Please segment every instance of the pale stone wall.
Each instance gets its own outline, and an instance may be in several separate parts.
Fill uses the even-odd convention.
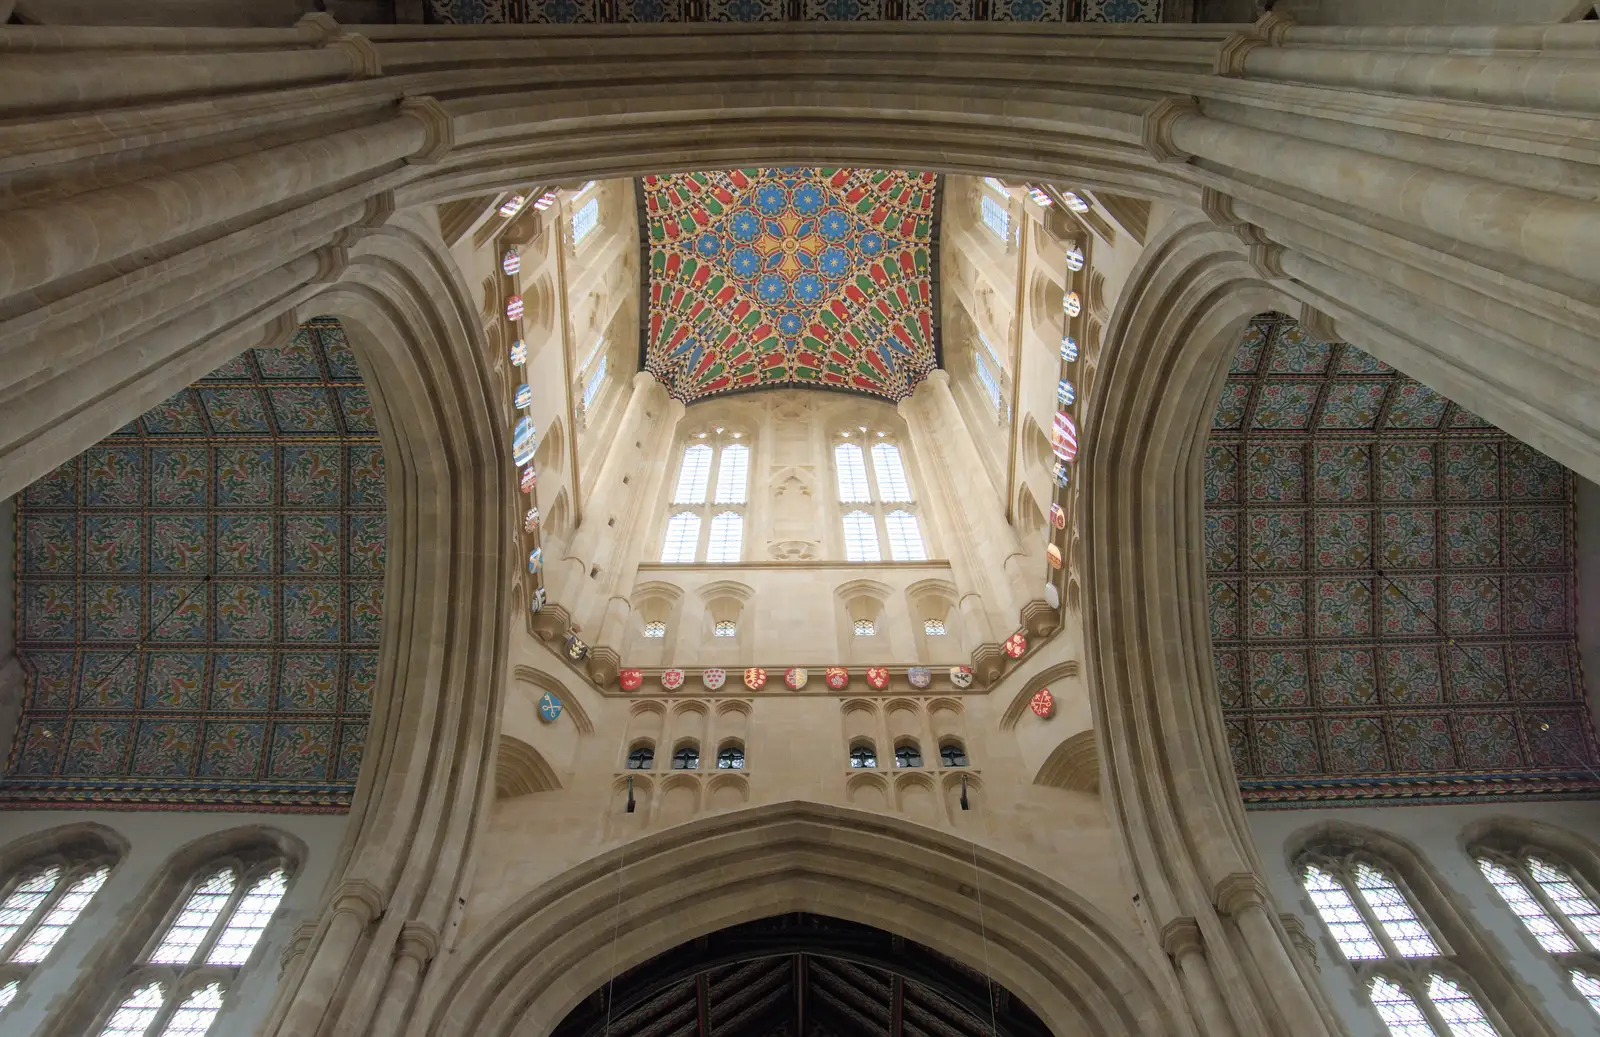
[[[86,968],[100,968],[92,977],[97,1009],[130,963],[98,963],[92,960],[97,949],[126,926],[147,889],[169,872],[171,859],[185,847],[231,829],[255,826],[284,832],[304,846],[306,852],[279,909],[253,957],[231,989],[212,1030],[216,1035],[253,1033],[267,1013],[277,989],[283,956],[300,924],[314,918],[334,868],[347,821],[345,815],[327,815],[153,811],[52,810],[0,812],[0,851],[19,839],[65,825],[99,824],[118,834],[130,847],[82,916],[5,1012],[4,1033],[32,1034],[49,1013],[59,1011],[66,994]]]
[[[1266,878],[1281,909],[1297,917],[1314,944],[1322,984],[1351,1034],[1380,1033],[1381,1023],[1291,869],[1291,856],[1298,848],[1296,835],[1329,821],[1376,830],[1410,844],[1456,907],[1487,935],[1490,950],[1526,984],[1565,1033],[1594,1033],[1594,1013],[1572,989],[1563,972],[1544,954],[1482,875],[1464,847],[1472,825],[1500,817],[1551,824],[1593,842],[1600,834],[1600,803],[1518,803],[1402,806],[1252,812],[1248,816]]]

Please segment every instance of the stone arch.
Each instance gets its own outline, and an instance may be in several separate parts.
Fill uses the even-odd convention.
[[[1023,420],[1022,437],[1026,459],[1030,466],[1037,468],[1044,473],[1049,473],[1053,465],[1054,457],[1049,439],[1044,433],[1032,414],[1027,414]]]
[[[1052,330],[1059,331],[1062,312],[1063,287],[1040,271],[1036,271],[1029,286],[1028,295],[1031,321],[1034,327],[1045,334]]]
[[[1170,967],[1145,953],[1135,931],[1113,923],[1084,898],[1019,864],[952,835],[899,819],[819,804],[788,802],[718,814],[656,833],[586,862],[509,907],[494,927],[470,939],[431,979],[407,1033],[411,1037],[433,1037],[468,1032],[488,1037],[536,1037],[549,1032],[582,997],[618,973],[696,935],[785,911],[810,911],[888,929],[988,974],[1027,1003],[1054,1033],[1124,1035],[1183,1032],[1163,1002],[1173,994]],[[940,877],[973,871],[974,851],[983,892],[982,932],[972,891]],[[613,933],[620,923],[631,935],[615,961]]]
[[[1024,683],[1013,697],[1002,714],[999,726],[1002,731],[1013,730],[1028,708],[1033,695],[1052,682],[1068,678],[1078,677],[1082,671],[1082,666],[1078,660],[1070,660],[1048,668],[1033,676]]]
[[[561,783],[555,772],[537,749],[523,740],[507,735],[500,735],[494,778],[496,799],[512,798],[537,792],[561,789]]]
[[[72,822],[24,835],[0,847],[0,882],[20,868],[42,857],[57,855],[74,858],[101,856],[114,863],[126,857],[131,845],[125,836],[106,825],[96,822]]]
[[[1061,742],[1034,776],[1034,784],[1096,794],[1100,791],[1099,756],[1094,731],[1086,730],[1070,736]]]
[[[541,442],[536,450],[533,463],[542,480],[547,474],[555,475],[564,471],[566,458],[565,437],[562,421],[558,418],[551,421],[544,431]]]
[[[526,665],[516,665],[512,675],[515,680],[556,696],[562,701],[565,712],[571,716],[580,734],[593,734],[594,723],[573,691],[559,678],[545,671]]]

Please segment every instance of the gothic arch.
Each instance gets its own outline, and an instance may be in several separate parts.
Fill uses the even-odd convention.
[[[453,1037],[466,1032],[485,1037],[534,1037],[549,1033],[580,999],[618,973],[692,937],[785,911],[811,911],[894,931],[984,972],[1024,1000],[1055,1034],[1083,1033],[1102,1037],[1184,1033],[1186,1028],[1165,1007],[1174,981],[1166,963],[1146,958],[1133,931],[1123,932],[1096,908],[1046,877],[980,847],[976,850],[983,897],[982,933],[972,892],[941,877],[973,871],[973,846],[966,841],[910,822],[832,806],[792,802],[722,813],[658,833],[583,863],[505,910],[494,927],[469,939],[429,982],[407,1037]],[[620,922],[629,938],[614,948],[613,934]]]

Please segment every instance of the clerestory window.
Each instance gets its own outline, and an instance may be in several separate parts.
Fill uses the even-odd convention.
[[[108,877],[112,861],[106,853],[68,854],[38,858],[15,871],[6,881],[0,901],[0,1012],[4,1011],[36,968],[45,962],[87,908]]]
[[[663,539],[661,562],[668,564],[690,564],[701,561],[710,564],[731,564],[743,561],[745,512],[748,501],[749,448],[742,433],[718,427],[713,431],[699,432],[694,442],[685,448],[671,500],[672,504]],[[701,529],[707,529],[705,540],[701,542]]]
[[[860,427],[840,433],[844,441],[835,446],[834,455],[846,561],[856,562],[880,562],[886,554],[894,561],[925,561],[928,557],[904,460],[899,445],[886,439],[887,433]],[[870,473],[863,448],[856,439],[872,442]]]
[[[1600,1014],[1600,923],[1600,909],[1593,894],[1572,869],[1544,850],[1525,850],[1514,854],[1481,850],[1475,855],[1480,870],[1510,909],[1596,1013]]]

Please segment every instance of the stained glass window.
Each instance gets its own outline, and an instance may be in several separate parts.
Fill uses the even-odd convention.
[[[1081,214],[1087,212],[1090,207],[1082,198],[1072,191],[1065,191],[1063,195],[1064,202],[1070,211]]]
[[[225,928],[207,958],[209,965],[244,965],[266,928],[287,888],[287,875],[281,868],[256,881],[238,902]]]
[[[846,560],[852,562],[881,562],[881,553],[875,523],[871,514],[858,510],[846,514],[843,519]]]
[[[1578,950],[1577,946],[1524,883],[1520,876],[1490,858],[1479,858],[1480,869],[1512,911],[1546,951],[1553,953],[1570,953]]]
[[[1392,1037],[1438,1037],[1414,998],[1401,986],[1382,976],[1376,976],[1369,985],[1369,997]]]
[[[990,195],[984,193],[980,200],[980,206],[982,221],[1003,243],[1009,243],[1009,208]]]
[[[585,384],[582,396],[583,408],[587,411],[591,408],[600,391],[604,385],[608,364],[609,356],[602,356]]]
[[[653,766],[654,758],[654,748],[650,745],[641,745],[634,748],[630,751],[627,761],[627,769],[634,770],[648,770]]]
[[[892,559],[896,561],[925,561],[927,557],[916,516],[901,509],[889,513],[885,518],[885,525]]]
[[[132,991],[112,1014],[101,1032],[101,1037],[145,1037],[146,1032],[165,1003],[165,990],[161,984],[151,983]]]
[[[1343,882],[1332,874],[1314,865],[1308,865],[1303,872],[1302,882],[1319,915],[1347,959],[1352,960],[1376,960],[1384,958],[1386,954],[1357,908]]]
[[[1529,872],[1555,907],[1584,939],[1592,950],[1600,951],[1600,910],[1590,898],[1563,869],[1537,857],[1531,857],[1526,861]]]
[[[722,747],[718,752],[717,763],[718,769],[743,769],[745,762],[745,756],[743,746],[736,744],[730,744]]]
[[[184,906],[149,959],[154,964],[185,965],[189,964],[231,898],[237,878],[232,869],[222,869],[203,880],[190,895]]]
[[[598,196],[591,199],[574,212],[572,219],[572,229],[574,245],[579,244],[598,227],[599,215],[599,200]]]
[[[1572,982],[1580,994],[1594,1011],[1600,1014],[1600,977],[1573,968],[1569,974]]]
[[[1439,949],[1428,931],[1422,924],[1401,891],[1383,872],[1365,863],[1358,863],[1355,869],[1356,885],[1363,899],[1402,957],[1413,958],[1438,956]]]
[[[690,512],[681,512],[671,517],[668,522],[660,561],[664,564],[692,564],[695,560],[699,540],[700,516]]]
[[[1003,195],[1008,195],[1007,189],[1002,181],[995,177],[991,176],[984,178],[984,183],[991,188]]]
[[[923,762],[920,750],[914,743],[907,743],[895,747],[895,767],[900,768],[919,768],[923,766]]]
[[[1458,984],[1436,972],[1429,978],[1428,995],[1440,1017],[1444,1020],[1452,1037],[1499,1037],[1498,1032],[1488,1019],[1482,1008],[1474,997]]]
[[[735,512],[727,511],[715,516],[711,521],[706,562],[714,564],[736,563],[742,559],[742,528],[743,516]]]
[[[853,745],[850,750],[850,765],[852,769],[871,768],[876,768],[877,762],[875,751],[871,743],[858,743]]]
[[[204,1037],[222,1006],[223,1000],[223,989],[220,983],[213,983],[191,993],[174,1013],[162,1032],[162,1037]]]
[[[717,621],[714,625],[714,636],[719,637],[731,638],[737,636],[737,626],[736,621],[730,620]]]
[[[20,963],[35,964],[44,960],[87,906],[95,894],[103,885],[109,873],[109,868],[103,866],[77,877],[28,936],[25,942],[12,954],[12,960]]]
[[[6,946],[42,905],[60,880],[62,870],[58,867],[50,867],[24,878],[0,904],[0,947]]]
[[[712,456],[711,447],[697,443],[685,449],[679,477],[673,498],[674,504],[699,504],[704,502],[709,479]]]
[[[942,620],[934,619],[928,619],[924,621],[924,632],[926,636],[945,636],[947,633],[946,625]]]
[[[672,762],[672,770],[693,770],[698,769],[699,755],[698,747],[693,744],[686,744],[675,750]]]
[[[844,443],[836,446],[834,450],[840,501],[846,503],[871,502],[871,495],[861,448],[854,443]]]
[[[648,638],[664,638],[666,634],[666,623],[662,621],[651,621],[644,624],[644,636]]]
[[[875,636],[876,632],[874,621],[869,619],[859,619],[854,622],[854,634],[859,637],[870,636]]]
[[[878,484],[879,499],[888,502],[910,502],[912,498],[899,449],[893,444],[881,442],[873,446],[871,453]]]
[[[748,465],[749,453],[748,448],[740,444],[728,445],[722,449],[716,489],[715,504],[744,504],[747,499]]]

